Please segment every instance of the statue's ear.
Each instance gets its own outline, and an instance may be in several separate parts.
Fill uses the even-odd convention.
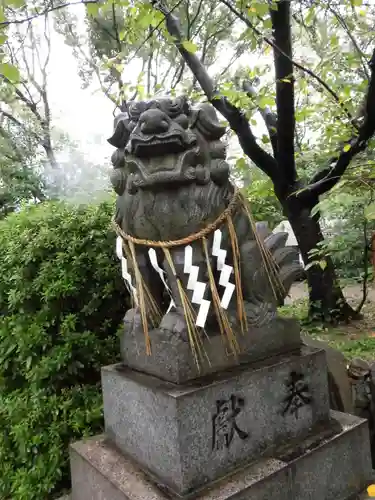
[[[193,119],[191,123],[191,128],[196,127],[202,135],[204,135],[207,140],[217,140],[221,139],[224,135],[226,131],[226,127],[222,126],[219,121],[214,107],[208,103],[203,103],[193,110],[192,111],[191,115]]]
[[[114,119],[114,132],[112,136],[108,140],[107,138],[108,143],[117,148],[124,148],[126,145],[129,138],[130,133],[127,127],[128,121],[129,123],[129,118],[127,113],[121,113]]]
[[[196,125],[198,118],[200,110],[199,108],[193,108],[190,110],[189,117],[189,128],[194,128]]]

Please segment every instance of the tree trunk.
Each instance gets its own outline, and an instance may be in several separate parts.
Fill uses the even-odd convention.
[[[50,141],[48,140],[49,141],[44,141],[43,146],[46,153],[46,155],[50,164],[51,168],[55,170],[58,168],[58,163],[55,156],[52,146]]]
[[[329,256],[322,255],[321,260],[326,262],[321,266],[318,264],[310,266],[307,271],[307,278],[309,290],[309,318],[313,321],[329,323],[347,322],[352,319],[360,319],[361,315],[351,308],[345,299],[338,281],[332,260]],[[301,206],[292,195],[290,198],[284,199],[282,203],[285,215],[287,216],[296,237],[305,265],[309,264],[311,261],[320,260],[315,256],[311,257],[309,253],[312,249],[320,248],[318,244],[324,240],[324,237],[320,227],[318,216],[311,216],[311,211],[316,202],[312,202],[309,206]]]

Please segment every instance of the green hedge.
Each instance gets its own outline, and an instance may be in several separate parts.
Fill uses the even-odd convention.
[[[40,500],[52,498],[69,485],[68,445],[71,441],[102,430],[102,400],[100,386],[100,367],[118,360],[118,330],[127,305],[127,293],[120,274],[119,264],[114,252],[115,236],[110,228],[110,220],[113,209],[111,202],[91,207],[74,207],[58,203],[47,203],[9,216],[0,223],[0,315],[0,498],[15,500]]]

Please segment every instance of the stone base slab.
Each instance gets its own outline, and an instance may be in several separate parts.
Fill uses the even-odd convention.
[[[317,426],[330,420],[326,361],[324,351],[304,346],[298,353],[281,356],[258,363],[240,367],[182,386],[169,383],[148,375],[128,369],[118,370],[116,365],[102,368],[102,388],[104,404],[105,432],[110,441],[124,453],[178,494],[185,494],[213,481],[244,463],[255,459],[267,450],[290,440],[303,438]]]
[[[284,353],[297,349],[301,346],[300,327],[297,321],[289,318],[277,317],[267,325],[257,328],[250,328],[245,335],[239,333],[237,337],[241,354],[236,358],[225,348],[221,335],[202,339],[203,346],[210,364],[205,359],[201,360],[199,370],[192,355],[190,344],[181,338],[178,334],[166,336],[166,332],[157,329],[150,331],[149,335],[151,343],[152,356],[146,354],[145,340],[142,328],[133,328],[125,322],[124,332],[121,344],[121,354],[125,365],[131,368],[174,383],[181,383],[240,364],[247,363]]]
[[[71,445],[72,496],[70,500],[177,500],[181,499],[210,500],[296,500],[354,500],[360,498],[360,494],[373,480],[368,434],[367,421],[347,414],[332,412],[331,417],[339,422],[343,430],[334,436],[327,439],[319,439],[313,444],[311,438],[300,442],[297,448],[276,450],[273,456],[266,457],[212,484],[206,489],[184,497],[163,490],[130,459],[121,454],[101,436]]]

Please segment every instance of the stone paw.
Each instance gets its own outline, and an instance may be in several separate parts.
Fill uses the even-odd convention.
[[[276,318],[277,314],[277,310],[272,303],[263,302],[253,303],[244,301],[244,306],[245,312],[247,319],[248,325],[254,327],[261,327],[272,322]]]
[[[124,321],[124,330],[125,336],[127,332],[143,331],[143,328],[141,315],[139,309],[137,308],[132,308],[127,311],[124,318],[123,323]]]
[[[187,325],[184,316],[183,310],[181,308],[177,308],[164,315],[162,319],[159,327],[163,332],[168,333],[173,336],[179,336],[183,340],[187,342],[189,338],[188,333]]]

